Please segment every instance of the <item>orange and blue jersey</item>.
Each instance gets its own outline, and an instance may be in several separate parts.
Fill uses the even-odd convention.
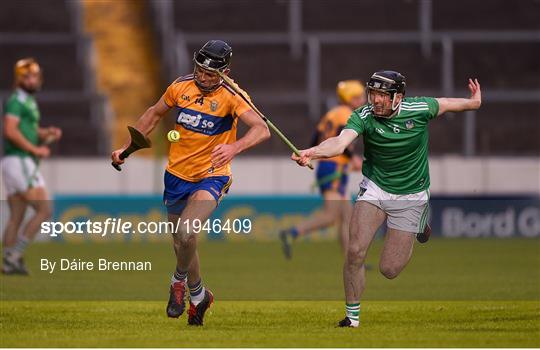
[[[165,103],[172,108],[176,108],[176,124],[175,129],[181,133],[179,142],[171,144],[169,152],[167,171],[185,180],[195,182],[211,176],[231,176],[230,164],[212,170],[211,159],[211,151],[219,144],[230,144],[236,142],[236,134],[238,117],[252,108],[225,83],[209,94],[202,94],[195,84],[192,74],[177,79],[170,85],[163,96]]]
[[[175,108],[176,120],[175,130],[180,131],[180,140],[176,143],[172,143],[170,147],[167,167],[164,180],[165,184],[164,201],[170,213],[178,214],[182,211],[186,201],[192,193],[201,190],[208,191],[218,203],[223,195],[227,193],[232,181],[230,163],[218,168],[213,168],[211,162],[211,153],[218,144],[230,144],[236,142],[236,136],[238,117],[252,108],[228,85],[224,83],[211,93],[202,94],[195,84],[192,74],[178,79],[169,86],[163,96],[164,101],[170,108]]]
[[[317,142],[319,144],[329,138],[337,136],[341,133],[353,111],[351,108],[345,105],[339,105],[329,110],[321,119],[317,126],[318,139]],[[339,164],[348,164],[350,160],[350,156],[347,154],[343,154],[327,159],[327,161],[333,161]]]
[[[350,152],[346,152],[337,156],[319,161],[316,175],[319,188],[322,194],[329,189],[340,193],[344,196],[348,180],[348,164],[351,158]],[[339,135],[345,126],[352,112],[351,108],[345,105],[339,105],[328,111],[321,119],[317,126],[317,138],[316,143],[319,144],[329,138],[334,137]]]

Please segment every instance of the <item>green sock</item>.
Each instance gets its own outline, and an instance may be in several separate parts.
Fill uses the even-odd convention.
[[[360,322],[359,321],[360,307],[360,303],[346,303],[346,316],[352,321]]]

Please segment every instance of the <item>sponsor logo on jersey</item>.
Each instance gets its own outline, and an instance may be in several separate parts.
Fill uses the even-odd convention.
[[[232,129],[233,121],[233,117],[229,115],[222,117],[215,116],[186,108],[180,109],[179,110],[176,123],[189,130],[207,135],[215,135],[223,133]]]

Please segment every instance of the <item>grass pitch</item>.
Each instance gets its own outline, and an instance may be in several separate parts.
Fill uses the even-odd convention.
[[[185,315],[178,320],[166,319],[163,301],[104,301],[65,302],[51,301],[40,303],[21,302],[17,301],[2,307],[2,346],[9,347],[53,346],[58,347],[258,347],[499,347],[538,347],[538,314],[540,310],[537,302],[509,302],[417,301],[367,302],[362,306],[361,327],[357,329],[346,329],[334,328],[337,321],[343,317],[343,306],[342,302],[304,301],[219,301],[210,309],[205,326],[201,328],[187,327]]]
[[[188,328],[185,314],[178,320],[167,319],[165,315],[168,282],[174,261],[171,246],[162,243],[36,244],[30,248],[27,261],[34,274],[30,277],[1,277],[1,347],[92,347],[96,346],[121,347],[412,347],[540,347],[540,241],[520,239],[491,240],[487,239],[436,239],[426,245],[417,245],[411,263],[396,280],[386,280],[375,269],[367,273],[367,288],[362,303],[360,329],[339,329],[334,326],[344,315],[341,273],[342,260],[336,242],[303,242],[295,245],[293,261],[286,261],[281,257],[278,243],[234,242],[204,242],[200,247],[204,283],[213,290],[216,298],[202,328]],[[112,260],[148,260],[152,262],[152,271],[142,272],[39,272],[40,258],[57,259],[61,257],[95,260],[102,257]],[[376,268],[382,242],[375,242],[368,260]]]

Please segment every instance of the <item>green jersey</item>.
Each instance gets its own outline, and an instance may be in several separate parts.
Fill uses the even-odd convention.
[[[39,140],[38,133],[40,114],[35,98],[29,94],[18,88],[9,98],[5,104],[4,115],[8,114],[19,119],[18,129],[29,142],[37,146]],[[32,154],[20,148],[6,138],[4,138],[4,150],[6,155],[12,155],[27,156]]]
[[[428,121],[436,117],[439,110],[438,102],[434,98],[426,97],[413,97],[411,98],[404,98],[397,114],[389,119],[375,117],[372,112],[372,106],[368,104],[354,111],[349,119],[345,129],[351,129],[363,136],[365,158],[362,171],[363,175],[376,183],[380,188],[389,193],[396,194],[408,194],[421,192],[429,188],[430,183],[428,161]]]

